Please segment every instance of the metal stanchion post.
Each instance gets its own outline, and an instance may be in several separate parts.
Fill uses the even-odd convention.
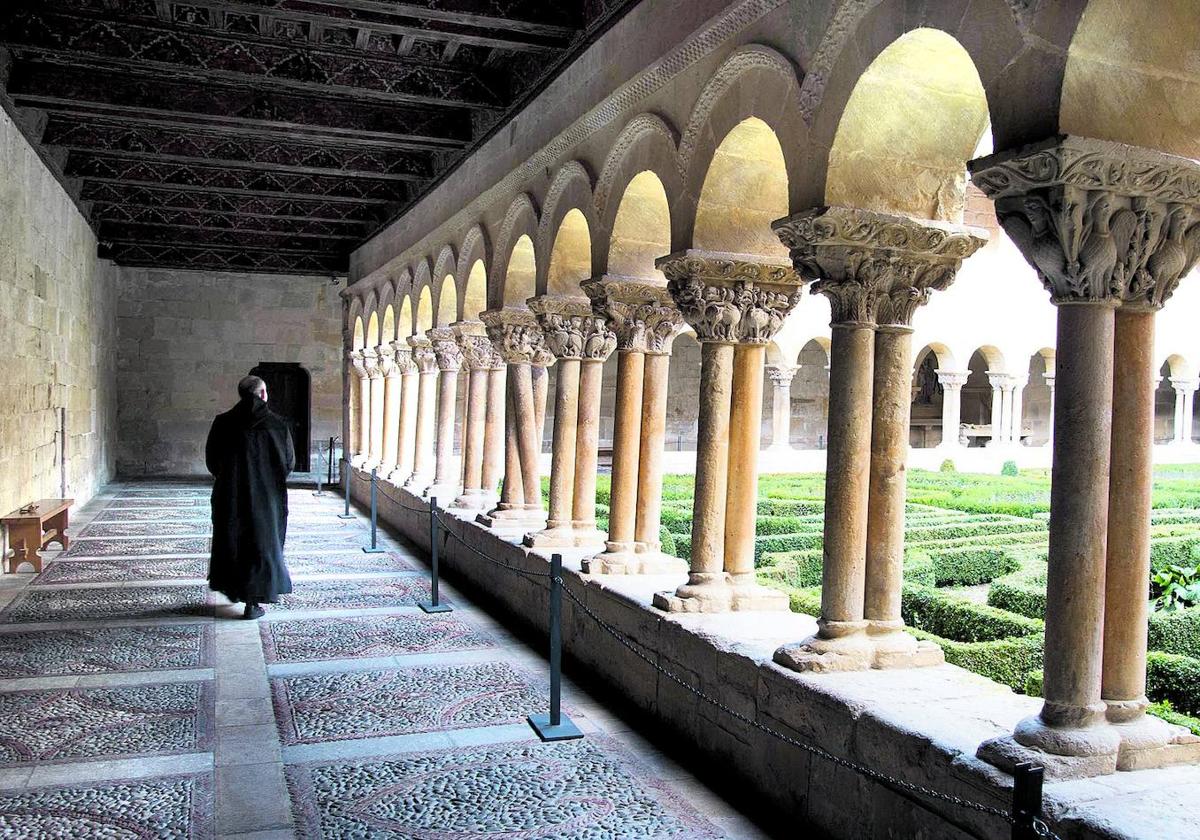
[[[583,734],[571,720],[561,714],[561,647],[562,559],[561,554],[553,554],[551,560],[549,637],[550,641],[550,707],[548,715],[536,714],[526,718],[541,740],[547,742],[582,738]]]
[[[344,513],[337,515],[339,519],[347,520],[356,518],[350,512],[351,485],[352,471],[349,462],[343,459],[344,497]]]
[[[328,455],[326,462],[328,470],[328,474],[326,484],[333,485],[333,455],[335,448],[336,436],[329,438]]]
[[[373,468],[371,472],[370,497],[370,523],[371,543],[369,547],[363,547],[363,552],[368,554],[379,553],[383,553],[384,549],[378,547],[377,540],[377,469]]]
[[[1013,803],[1011,812],[1012,822],[1011,840],[1036,840],[1039,836],[1034,821],[1040,821],[1042,813],[1042,792],[1044,776],[1044,768],[1029,762],[1022,762],[1014,767]]]
[[[426,613],[442,613],[452,611],[451,606],[439,602],[439,559],[438,536],[438,506],[436,497],[430,497],[430,545],[431,567],[431,598],[429,602],[421,602],[418,606]]]
[[[324,494],[322,488],[322,471],[319,464],[318,469],[314,470],[316,481],[316,491],[312,494],[317,497],[322,497]],[[318,443],[318,456],[320,456],[320,447]],[[330,457],[332,454],[332,450],[330,450]]]

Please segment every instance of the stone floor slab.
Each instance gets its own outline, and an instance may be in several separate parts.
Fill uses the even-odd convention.
[[[295,592],[280,597],[278,609],[291,611],[335,608],[340,609],[353,609],[392,606],[413,606],[428,596],[428,583],[423,576],[412,576],[348,580],[331,580],[309,581],[304,585],[295,587]]]
[[[0,678],[14,678],[144,671],[209,667],[213,661],[213,632],[210,626],[199,624],[180,625],[118,626],[24,632],[0,632]]]
[[[418,837],[465,838],[490,834],[512,838],[697,838],[719,838],[723,833],[622,750],[601,738],[550,744],[534,742],[448,750],[347,762],[318,762],[287,767],[299,838],[339,837],[408,838]]]
[[[44,764],[54,762],[205,752],[211,748],[214,713],[214,689],[210,682],[180,682],[126,687],[21,691],[0,693],[0,765]]]
[[[149,557],[208,556],[210,552],[210,540],[208,536],[177,538],[167,537],[145,538],[107,538],[79,539],[73,542],[70,547],[62,556],[66,558],[141,557]]]
[[[411,654],[469,650],[495,646],[489,637],[451,613],[428,615],[421,613],[337,618],[267,621],[259,625],[267,663],[276,663],[384,657]]]
[[[131,558],[108,558],[100,560],[66,560],[51,563],[32,581],[32,585],[78,583],[205,579],[208,569],[208,559],[201,557],[168,557],[159,559]]]
[[[545,705],[546,687],[505,662],[353,672],[326,672],[271,679],[272,692],[282,744],[289,746],[333,740],[381,737],[518,722]]]
[[[119,619],[141,619],[212,615],[212,608],[208,603],[208,588],[202,585],[183,585],[116,588],[42,588],[25,590],[0,612],[0,624]]]
[[[96,784],[34,788],[18,792],[0,793],[0,836],[8,838],[159,838],[163,840],[199,840],[213,836],[213,774],[206,773],[159,778],[109,782]]]

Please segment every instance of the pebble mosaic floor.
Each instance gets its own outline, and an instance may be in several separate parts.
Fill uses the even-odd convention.
[[[50,559],[42,572],[0,576],[0,838],[133,838],[283,840],[290,838],[587,838],[764,838],[753,824],[567,679],[563,705],[587,737],[579,741],[543,745],[525,722],[526,714],[545,711],[546,661],[443,582],[443,597],[455,611],[427,616],[415,604],[428,597],[427,569],[415,551],[381,532],[382,554],[362,553],[368,534],[364,517],[340,521],[338,498],[292,490],[287,557],[296,588],[258,622],[240,621],[240,607],[207,590],[208,490],[196,483],[115,483],[72,516],[72,549]]]

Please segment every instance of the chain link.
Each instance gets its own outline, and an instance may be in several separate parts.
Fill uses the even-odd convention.
[[[500,560],[489,556],[466,542],[451,529],[439,513],[436,517],[439,525],[445,534],[454,539],[461,545],[485,560],[497,566],[524,576],[528,578],[540,578],[549,579],[553,576],[548,572],[538,572],[520,568],[507,564]]]
[[[602,619],[567,587],[561,578],[556,578],[559,584],[570,599],[587,615],[624,647],[660,674],[707,703],[717,708],[744,724],[793,746],[878,782],[900,788],[906,791],[1000,818],[1011,824],[1013,817],[1006,811],[918,785],[852,762],[814,745],[802,742],[748,717],[687,683],[680,677],[664,668],[642,652],[621,632]]]
[[[419,508],[407,504],[393,495],[385,489],[385,485],[376,478],[375,482],[378,489],[382,494],[402,509],[416,513],[426,513],[428,508]]]

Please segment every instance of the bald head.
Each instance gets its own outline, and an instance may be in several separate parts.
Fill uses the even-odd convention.
[[[262,378],[253,375],[249,375],[240,380],[237,387],[238,392],[240,399],[247,399],[251,397],[257,397],[265,402],[267,399],[267,391],[265,382]]]

